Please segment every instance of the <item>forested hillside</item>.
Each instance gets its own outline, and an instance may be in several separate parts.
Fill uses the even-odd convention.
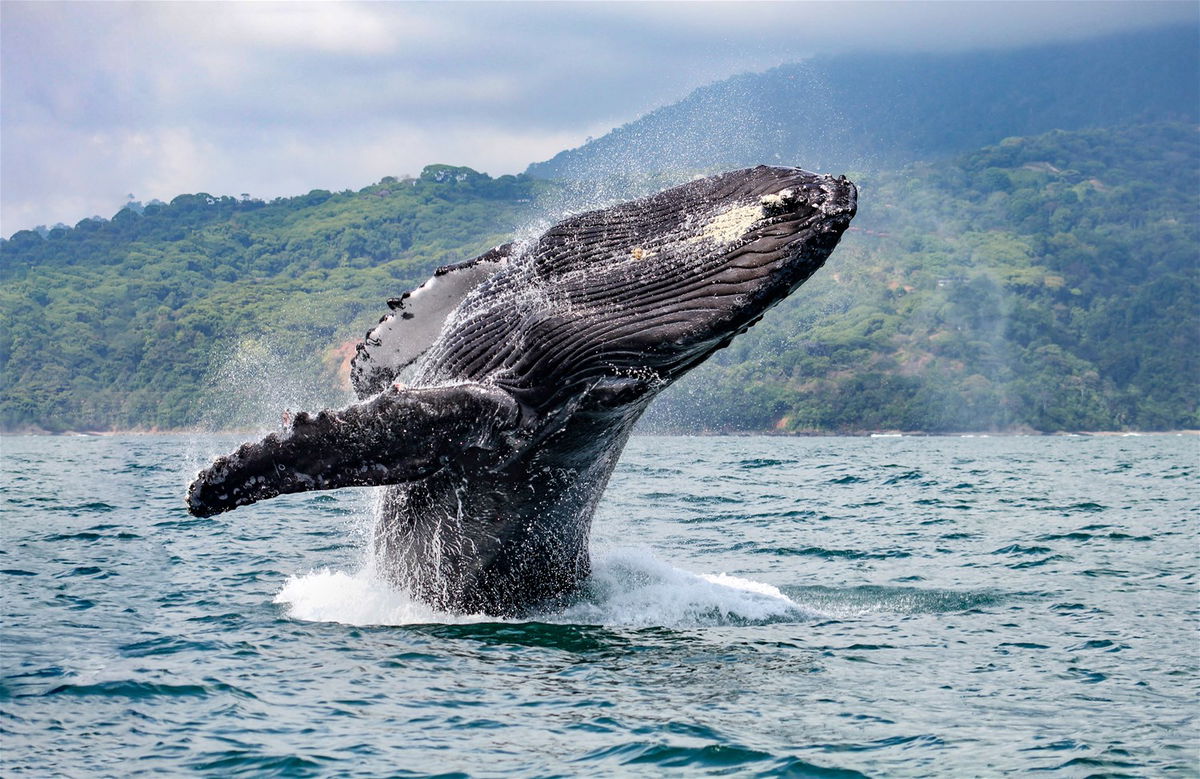
[[[1200,427],[1200,127],[1168,124],[1014,138],[951,162],[860,176],[860,212],[838,251],[814,279],[659,404],[651,420],[659,429],[777,429],[791,431],[925,430],[929,431],[1153,429]]]
[[[1197,88],[1200,54],[1195,29],[1184,27],[1128,33],[1114,37],[999,51],[940,54],[861,53],[824,56],[758,73],[740,75],[696,90],[682,101],[658,109],[576,149],[565,150],[550,160],[528,166],[528,174],[549,179],[603,178],[614,175],[684,173],[730,169],[764,163],[791,164],[825,172],[892,170],[917,160],[939,160],[997,143],[1006,137],[1034,135],[1057,129],[1072,130],[1167,121],[1200,122],[1200,92]]]
[[[1163,123],[1013,138],[958,158],[885,172],[849,173],[860,184],[860,214],[826,268],[755,327],[665,396],[652,410],[647,424],[660,430],[1068,430],[1200,427],[1197,397],[1199,367],[1200,133],[1194,124]],[[317,192],[269,203],[198,194],[41,235],[25,231],[0,245],[0,423],[6,429],[66,430],[262,423],[288,404],[314,405],[344,401],[344,361],[387,297],[423,281],[434,266],[477,254],[532,218],[540,197],[562,202],[570,192],[523,176],[493,179],[465,168],[431,166],[417,179],[387,179],[357,192]]]
[[[84,220],[73,228],[19,232],[0,246],[0,424],[5,429],[171,428],[199,424],[243,424],[262,402],[338,403],[343,397],[337,375],[354,341],[383,311],[385,299],[422,282],[437,265],[468,258],[508,237],[543,186],[522,176],[494,179],[467,169],[435,164],[416,179],[389,178],[356,192],[313,191],[304,196],[267,202],[197,194],[179,196],[167,204],[124,209],[108,221]]]

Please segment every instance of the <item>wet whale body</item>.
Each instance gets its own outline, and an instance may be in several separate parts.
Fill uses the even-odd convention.
[[[848,180],[787,168],[762,166],[697,180],[646,198],[569,218],[530,242],[506,244],[465,263],[442,268],[416,291],[388,301],[390,311],[359,345],[350,376],[361,402],[339,410],[297,414],[290,429],[244,445],[200,473],[186,495],[190,513],[205,517],[282,494],[362,485],[388,485],[374,539],[379,572],[441,610],[511,616],[574,590],[589,574],[588,536],[593,513],[635,422],[658,393],[747,329],[823,265],[856,212],[856,188]]]

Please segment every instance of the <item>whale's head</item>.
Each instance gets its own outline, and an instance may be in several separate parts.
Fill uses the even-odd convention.
[[[496,272],[468,293],[423,361],[426,379],[479,381],[497,385],[540,411],[596,386],[612,397],[628,400],[649,398],[745,330],[822,266],[856,212],[856,188],[846,178],[815,174],[795,168],[761,166],[697,180],[642,199],[566,219],[527,245],[501,247],[492,257]],[[465,263],[462,272],[482,265]]]

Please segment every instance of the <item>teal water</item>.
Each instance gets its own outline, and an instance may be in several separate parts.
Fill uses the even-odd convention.
[[[371,490],[290,496],[207,520],[188,517],[182,505],[184,487],[200,464],[236,441],[165,436],[2,439],[0,590],[3,612],[0,678],[0,775],[414,776],[967,776],[1041,772],[1059,776],[1200,775],[1200,591],[1198,587],[1200,438],[1164,436],[1057,438],[634,438],[609,488],[594,526],[595,576],[573,604],[532,621],[500,622],[438,614],[377,583],[362,560],[374,502]]]

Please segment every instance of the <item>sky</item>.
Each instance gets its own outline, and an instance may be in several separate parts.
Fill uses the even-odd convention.
[[[951,51],[1048,43],[1198,19],[1196,2],[736,2],[488,2],[71,2],[4,0],[0,3],[0,235],[59,221],[70,225],[93,215],[109,218],[132,197],[143,202],[196,192],[269,198],[302,194],[312,189],[358,189],[389,175],[417,174],[430,163],[464,164],[493,175],[513,173],[687,95],[693,88],[740,73],[758,71],[818,54],[860,51]]]

